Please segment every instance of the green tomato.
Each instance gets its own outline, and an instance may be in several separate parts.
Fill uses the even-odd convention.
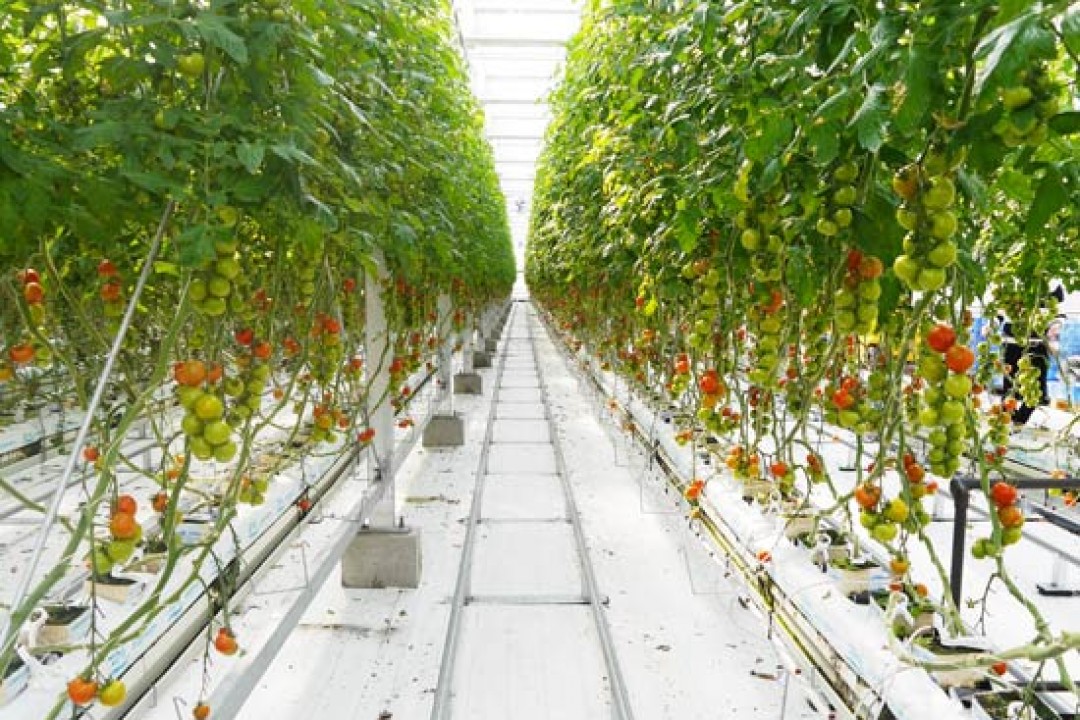
[[[238,449],[237,445],[233,441],[229,440],[215,448],[213,452],[214,459],[219,462],[229,462],[236,456]]]
[[[944,269],[923,267],[918,273],[916,281],[912,288],[922,292],[932,292],[937,290],[944,286],[946,279],[946,274]]]
[[[177,389],[178,398],[182,407],[187,410],[191,410],[194,406],[195,402],[202,396],[203,392],[199,388],[188,386],[182,386]]]
[[[860,299],[870,302],[874,302],[878,300],[883,292],[879,280],[875,280],[865,281],[859,284],[857,293]]]
[[[970,395],[973,385],[972,379],[968,376],[963,374],[950,374],[944,384],[944,391],[947,396],[954,399],[961,399]]]
[[[945,378],[947,373],[947,367],[941,356],[937,354],[922,354],[918,363],[918,374],[925,379],[933,383],[939,382]]]
[[[134,553],[136,545],[135,540],[131,539],[127,540],[112,539],[106,546],[106,552],[108,556],[114,563],[119,564],[125,563],[130,560]]]
[[[894,262],[893,269],[898,278],[910,287],[914,287],[923,269],[921,263],[908,255],[899,255]]]
[[[203,430],[203,437],[211,446],[219,446],[229,441],[232,434],[232,429],[227,423],[222,420],[216,420],[206,424]]]
[[[817,231],[822,235],[829,237],[836,236],[839,232],[839,227],[833,220],[823,217],[818,220],[816,227]]]
[[[891,543],[896,537],[899,531],[897,523],[891,522],[883,522],[876,525],[871,529],[871,534],[874,539],[884,543]]]
[[[955,187],[953,183],[949,178],[942,176],[932,178],[930,187],[923,197],[923,202],[926,207],[933,210],[942,210],[951,206],[955,199]]]
[[[942,404],[940,411],[940,419],[942,423],[949,426],[957,424],[963,420],[965,408],[963,403],[955,400],[948,400]]]
[[[223,298],[215,297],[209,297],[196,307],[202,314],[213,317],[224,315],[228,308],[227,303]]]
[[[211,276],[207,286],[208,291],[213,297],[222,298],[228,297],[232,289],[232,284],[229,279],[221,275],[215,274]]]
[[[752,252],[758,250],[761,245],[761,236],[759,231],[753,228],[748,228],[743,230],[740,236],[740,242],[744,249]]]
[[[889,520],[895,523],[903,523],[909,517],[909,509],[907,504],[900,498],[895,498],[888,503],[882,514]]]
[[[224,414],[224,404],[218,397],[210,393],[203,393],[195,403],[193,408],[196,416],[201,420],[206,421],[220,420]]]
[[[181,428],[185,435],[192,436],[198,436],[202,434],[203,424],[194,414],[188,413],[183,418],[181,424]]]
[[[177,63],[178,68],[182,74],[188,77],[198,77],[204,72],[206,63],[203,53],[195,52],[179,56]]]
[[[918,213],[899,207],[896,212],[896,220],[905,230],[914,231],[918,226]]]
[[[213,448],[207,441],[200,436],[194,436],[189,438],[189,446],[192,453],[198,460],[205,461],[213,458]]]
[[[947,210],[934,213],[931,217],[931,226],[930,233],[935,239],[942,240],[947,240],[953,236],[957,229],[957,220],[955,214]]]
[[[219,258],[214,264],[214,270],[217,275],[231,281],[236,279],[241,274],[241,268],[240,264],[235,258],[229,257]]]
[[[927,256],[930,263],[937,268],[945,268],[954,264],[957,257],[957,248],[955,244],[951,242],[942,242],[933,247]]]
[[[854,204],[857,198],[857,191],[855,187],[851,185],[843,185],[836,190],[833,195],[833,201],[836,205],[843,206],[850,206]]]

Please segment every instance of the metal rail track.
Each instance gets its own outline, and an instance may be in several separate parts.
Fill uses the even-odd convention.
[[[551,412],[549,393],[540,367],[533,327],[538,323],[534,309],[524,320],[527,331],[526,337],[536,369],[544,416],[554,452],[556,473],[565,503],[568,522],[572,528],[577,556],[580,564],[583,598],[543,595],[516,598],[475,596],[471,592],[471,578],[480,524],[485,482],[496,421],[496,412],[510,342],[504,342],[500,351],[488,420],[476,472],[476,482],[443,651],[438,682],[430,720],[448,720],[453,717],[454,692],[453,687],[457,662],[463,643],[469,640],[462,636],[463,617],[467,607],[474,605],[504,603],[539,605],[587,604],[596,629],[610,693],[611,717],[615,720],[634,720],[633,712],[604,609],[606,599],[600,592],[595,572],[589,555],[581,519],[569,480],[554,418]],[[513,320],[513,314],[532,304],[514,303],[509,322]]]

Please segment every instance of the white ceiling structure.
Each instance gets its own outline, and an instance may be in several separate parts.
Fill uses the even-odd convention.
[[[494,149],[497,169],[506,198],[513,237],[521,269],[535,174],[535,166],[549,118],[546,97],[552,87],[565,54],[565,43],[580,27],[582,4],[574,0],[453,0],[454,7],[474,91],[484,108],[487,136]]]

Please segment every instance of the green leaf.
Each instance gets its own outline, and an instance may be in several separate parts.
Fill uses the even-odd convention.
[[[98,147],[113,146],[131,136],[131,127],[128,123],[121,121],[102,121],[75,131],[72,147],[76,150],[86,150]]]
[[[870,88],[865,100],[853,117],[849,125],[855,127],[860,146],[871,152],[875,152],[883,145],[888,115],[888,108],[885,87],[880,84],[876,84]]]
[[[681,250],[685,253],[690,253],[696,248],[699,236],[698,224],[700,217],[700,211],[695,207],[689,207],[680,211],[676,218],[676,225],[675,232],[677,240]]]
[[[1048,124],[1051,129],[1061,135],[1068,135],[1080,132],[1080,112],[1072,111],[1060,113],[1050,118]]]
[[[815,157],[819,165],[826,165],[832,162],[838,156],[840,145],[839,141],[841,130],[837,123],[830,122],[816,124],[807,131],[806,135]]]
[[[1068,206],[1069,198],[1064,186],[1060,172],[1055,168],[1049,168],[1037,187],[1025,225],[1025,232],[1030,236],[1039,235],[1045,228],[1047,222],[1058,209]]]
[[[221,50],[237,63],[242,65],[248,63],[248,50],[242,38],[227,27],[225,18],[205,11],[196,17],[195,22],[200,34],[208,45]]]
[[[794,130],[794,122],[785,115],[771,115],[766,118],[760,133],[754,137],[747,139],[744,145],[744,152],[748,158],[757,162],[763,162],[779,153],[782,148],[791,140]]]
[[[924,46],[918,45],[910,49],[904,79],[904,99],[895,116],[895,120],[898,130],[903,133],[911,132],[921,125],[930,108],[932,91],[931,79],[938,71],[937,57]]]
[[[1073,55],[1080,55],[1080,5],[1073,3],[1065,12],[1061,17],[1059,23],[1064,43]]]
[[[186,229],[176,238],[175,242],[178,247],[180,264],[185,267],[197,267],[211,260],[215,257],[213,238],[206,225],[195,225]]]
[[[260,143],[250,143],[245,141],[240,143],[236,149],[236,157],[249,173],[254,174],[260,169],[264,159],[265,153],[265,147]]]
[[[183,185],[165,176],[147,172],[128,170],[123,170],[121,175],[135,185],[145,190],[157,193],[164,192],[179,192],[183,190]]]
[[[975,56],[982,62],[976,74],[975,89],[976,96],[981,96],[984,91],[993,86],[993,81],[999,75],[1007,79],[1026,66],[1032,57],[1052,57],[1055,52],[1055,38],[1045,26],[1039,10],[1035,9],[998,28],[986,36],[977,46]]]

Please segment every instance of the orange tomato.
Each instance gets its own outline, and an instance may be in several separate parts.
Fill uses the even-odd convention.
[[[97,684],[93,679],[84,677],[78,677],[68,682],[67,691],[69,699],[76,705],[86,705],[93,701],[97,694],[98,688]]]
[[[861,508],[869,510],[874,508],[880,500],[881,494],[881,489],[873,484],[865,483],[858,486],[854,492],[854,496],[857,503]]]
[[[200,702],[194,706],[192,713],[195,720],[206,720],[211,716],[210,708],[207,704]]]
[[[35,353],[33,346],[28,343],[24,342],[13,346],[9,350],[9,358],[16,364],[27,364],[33,360]]]
[[[128,494],[118,496],[116,504],[116,511],[129,514],[129,515],[134,516],[137,511],[137,503],[134,497]]]
[[[133,514],[119,511],[114,513],[110,521],[110,531],[115,538],[123,540],[135,538],[138,526]]]
[[[234,655],[238,650],[238,644],[233,633],[230,629],[224,627],[220,628],[214,640],[215,649],[222,654],[228,656]]]

